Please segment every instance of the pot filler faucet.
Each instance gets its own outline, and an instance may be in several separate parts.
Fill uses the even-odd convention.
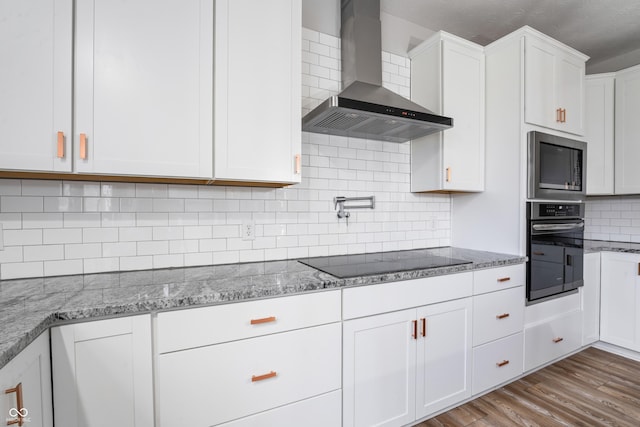
[[[337,215],[338,219],[345,218],[348,226],[348,220],[350,216],[350,212],[346,211],[349,209],[375,209],[375,196],[361,197],[349,197],[339,196],[334,198],[334,208],[338,210]],[[368,201],[368,204],[356,204],[350,205],[349,202],[357,202],[360,201]]]

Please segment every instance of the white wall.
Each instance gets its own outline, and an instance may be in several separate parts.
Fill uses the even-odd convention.
[[[450,245],[450,196],[409,193],[409,145],[303,133],[303,179],[302,184],[280,189],[178,185],[0,179],[0,220],[4,228],[4,250],[0,251],[0,279],[255,261],[442,246]],[[303,29],[303,113],[340,89],[339,38]],[[410,66],[408,58],[382,53],[384,86],[405,96],[409,96]],[[336,196],[370,196],[376,196],[376,210],[353,210],[348,227],[344,220],[338,221],[332,200]],[[239,236],[243,220],[255,220],[255,241],[244,241]]]

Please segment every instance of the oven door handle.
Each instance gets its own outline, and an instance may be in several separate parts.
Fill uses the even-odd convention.
[[[572,230],[578,230],[584,228],[584,221],[573,223],[547,224],[532,224],[532,231],[547,232],[565,231]]]

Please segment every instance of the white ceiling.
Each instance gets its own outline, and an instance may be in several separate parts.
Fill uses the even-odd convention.
[[[487,44],[524,25],[528,25],[592,57],[587,64],[587,73],[615,71],[640,63],[640,0],[381,0],[382,11],[435,31],[443,30],[483,45]]]

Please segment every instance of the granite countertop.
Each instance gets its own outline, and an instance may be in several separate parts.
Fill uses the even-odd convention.
[[[591,240],[584,240],[584,247],[585,253],[589,253],[606,251],[613,252],[640,253],[640,243],[622,242],[609,241]]]
[[[413,254],[435,255],[466,260],[472,262],[467,264],[368,276],[340,279],[292,260],[139,271],[92,274],[0,281],[0,369],[49,327],[66,322],[147,313],[165,310],[280,296],[290,294],[373,284],[442,275],[525,262],[525,257],[451,247],[411,250]]]

